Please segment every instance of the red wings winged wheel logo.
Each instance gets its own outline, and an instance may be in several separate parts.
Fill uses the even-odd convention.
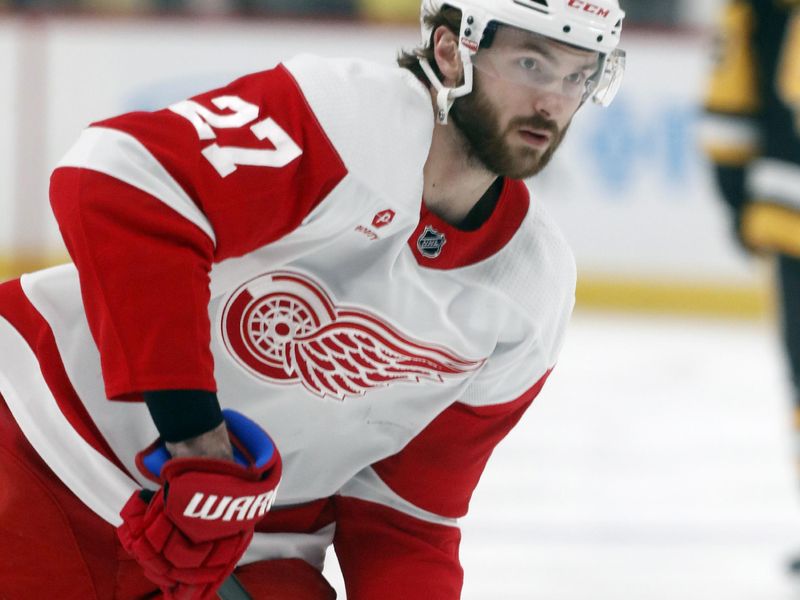
[[[377,317],[357,308],[335,306],[328,294],[307,276],[292,272],[279,271],[265,274],[246,283],[234,292],[224,307],[221,321],[222,335],[227,349],[237,363],[254,376],[276,383],[300,383],[310,392],[320,397],[344,398],[363,395],[371,389],[401,382],[418,382],[424,379],[441,382],[446,378],[461,375],[478,369],[485,361],[464,359],[445,349],[411,339]]]

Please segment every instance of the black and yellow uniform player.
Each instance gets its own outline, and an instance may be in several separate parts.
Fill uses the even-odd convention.
[[[733,0],[725,7],[718,41],[716,63],[710,80],[703,131],[703,142],[714,164],[721,194],[730,206],[736,235],[745,248],[754,253],[775,257],[782,328],[795,402],[795,423],[800,453],[800,0]],[[792,570],[800,575],[800,559],[791,565]]]

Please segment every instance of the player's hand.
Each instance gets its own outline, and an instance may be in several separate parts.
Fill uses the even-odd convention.
[[[117,529],[123,546],[142,566],[147,577],[158,585],[168,600],[202,600],[213,597],[217,589],[232,572],[252,539],[255,525],[271,507],[281,475],[281,458],[271,439],[256,423],[233,411],[222,411],[234,448],[235,462],[206,458],[171,458],[163,443],[157,442],[142,455],[140,466],[156,476],[163,484],[156,494],[146,489],[133,494],[120,513],[124,523]]]

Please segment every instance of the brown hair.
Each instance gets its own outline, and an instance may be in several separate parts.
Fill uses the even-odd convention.
[[[419,63],[420,58],[426,58],[437,76],[441,80],[442,76],[435,59],[434,52],[433,33],[441,26],[447,27],[454,35],[459,36],[460,32],[462,14],[461,10],[445,4],[436,14],[424,16],[425,23],[431,30],[431,36],[426,45],[418,47],[410,51],[402,50],[399,54],[397,60],[398,65],[409,70],[424,83],[429,83]],[[480,44],[480,48],[489,48],[496,32],[497,24],[491,21],[485,29]]]
[[[428,83],[427,79],[419,64],[419,58],[427,58],[436,75],[441,79],[442,75],[436,63],[434,55],[433,32],[427,45],[418,47],[410,51],[403,50],[398,54],[397,62],[400,67],[407,69],[423,82]],[[458,37],[460,32],[461,22],[461,10],[445,5],[436,14],[424,16],[425,24],[434,32],[441,26],[445,26]]]

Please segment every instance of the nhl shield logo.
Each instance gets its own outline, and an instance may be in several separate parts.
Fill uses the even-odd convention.
[[[424,257],[432,259],[439,256],[446,242],[446,238],[444,234],[439,232],[431,226],[427,225],[417,241],[417,247],[419,251]]]

